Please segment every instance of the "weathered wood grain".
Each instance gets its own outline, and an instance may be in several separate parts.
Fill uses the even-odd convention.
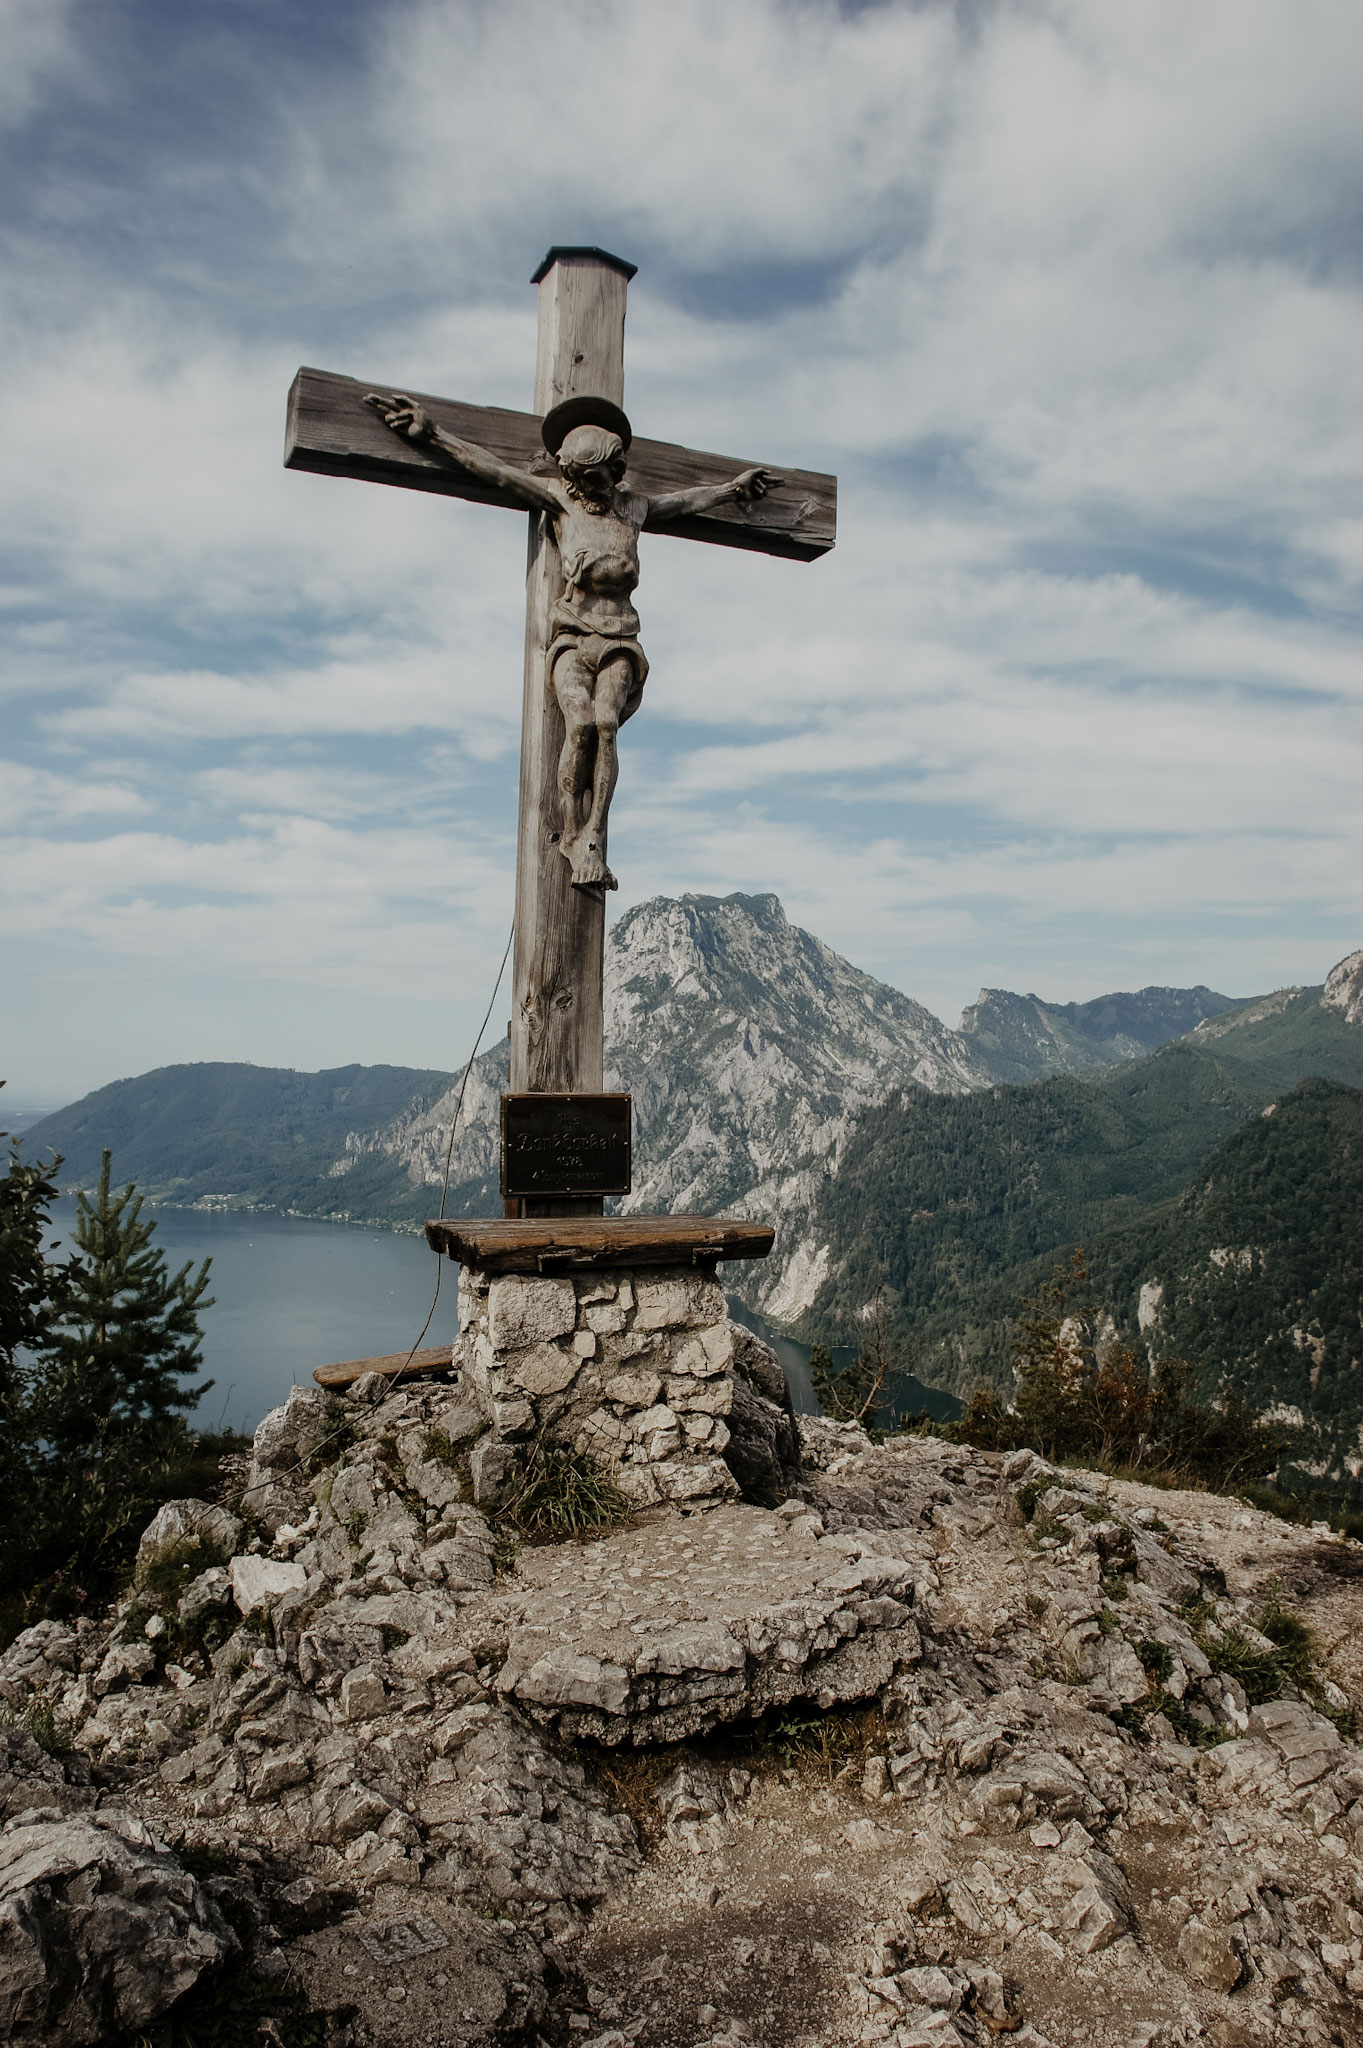
[[[451,1345],[421,1349],[412,1354],[405,1351],[382,1356],[320,1366],[314,1370],[313,1379],[323,1388],[336,1388],[351,1384],[368,1372],[383,1373],[394,1379],[412,1377],[438,1370],[448,1370],[451,1365]]]
[[[564,721],[545,669],[552,611],[563,590],[562,567],[547,515],[529,514],[512,1019],[508,1089],[513,1093],[599,1093],[603,1083],[604,1018],[603,1014],[604,892],[572,887],[570,867],[559,851],[557,765],[564,738]],[[586,392],[622,402],[624,380],[623,342],[627,280],[620,270],[587,253],[564,253],[541,276],[534,406],[539,417],[559,400]],[[603,1202],[598,1197],[569,1202],[523,1201],[521,1214],[600,1216]]]
[[[540,440],[539,415],[465,404],[381,380],[363,381],[305,367],[298,372],[289,395],[285,467],[371,481],[520,510],[503,492],[479,482],[446,457],[395,436],[363,401],[366,391],[403,391],[418,399],[431,418],[453,435],[479,443],[510,463],[551,465]],[[836,477],[787,467],[769,458],[725,456],[636,437],[629,455],[629,482],[650,495],[722,481],[762,461],[782,478],[765,498],[725,504],[700,516],[648,530],[798,560],[813,561],[833,547],[836,536]],[[558,366],[545,383],[546,411],[561,398],[592,389],[623,404],[623,351],[615,388],[590,386],[580,372],[593,358],[602,371],[613,328],[604,289],[588,300],[577,266],[560,263],[545,278],[556,301],[563,283],[569,304],[554,306],[545,340]],[[563,338],[576,315],[582,314],[591,350],[583,349],[584,365],[575,365]],[[613,280],[623,300],[625,280],[599,265],[600,278]]]
[[[540,418],[565,399],[585,393],[607,398],[620,407],[624,406],[624,332],[628,278],[616,262],[590,250],[562,250],[539,276],[537,352],[534,407]]]
[[[448,1220],[427,1222],[426,1236],[433,1249],[488,1273],[541,1273],[613,1267],[713,1265],[716,1261],[767,1257],[775,1234],[770,1226],[732,1219],[691,1216],[630,1216],[609,1218]]]

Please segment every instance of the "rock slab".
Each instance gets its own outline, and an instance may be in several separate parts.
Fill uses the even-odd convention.
[[[134,1815],[99,1815],[11,1824],[0,1834],[0,2037],[20,2048],[82,2048],[152,2022],[196,1982],[204,1970],[225,1960],[237,1945],[229,1929],[196,1881]]]

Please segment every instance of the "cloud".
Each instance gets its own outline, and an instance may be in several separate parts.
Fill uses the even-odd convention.
[[[450,949],[471,939],[489,947],[510,906],[511,884],[503,846],[471,834],[452,835],[430,827],[352,830],[306,817],[256,819],[253,827],[210,842],[148,831],[112,833],[96,842],[30,837],[0,841],[13,882],[6,896],[0,928],[10,939],[74,937],[104,954],[177,967],[187,975],[234,970],[320,988],[369,988],[382,976],[399,974],[425,994],[448,987]],[[444,936],[444,958],[432,942],[437,930]]]
[[[75,0],[0,0],[0,46],[5,54],[0,70],[0,126],[18,126],[30,118],[56,79],[78,75],[79,64],[70,29]]]
[[[369,649],[364,656],[252,677],[204,671],[131,674],[112,683],[102,702],[54,713],[47,724],[69,741],[108,737],[225,739],[285,735],[406,733],[416,729],[457,732],[463,748],[473,759],[491,759],[515,742],[520,710],[511,693],[489,694],[481,674],[451,660],[450,651],[399,646],[394,650]]]
[[[95,818],[135,814],[147,810],[149,801],[142,793],[124,783],[73,777],[14,761],[0,760],[0,814],[11,828],[24,824],[73,824]]]
[[[577,223],[610,220],[615,231],[667,247],[672,258],[694,268],[777,257],[800,264],[847,253],[849,218],[858,218],[858,241],[877,228],[893,235],[926,169],[938,99],[958,32],[948,9],[889,6],[849,17],[806,1],[692,0],[663,14],[612,1],[567,12],[545,0],[530,0],[514,12],[462,5],[420,4],[392,17],[373,41],[375,92],[366,126],[335,143],[331,176],[307,194],[307,225],[337,245],[367,169],[386,167],[382,209],[365,204],[371,262],[405,247],[462,244],[502,271],[499,245],[537,231],[544,240],[578,238]]]
[[[194,777],[195,794],[217,808],[258,820],[270,813],[283,813],[336,822],[363,819],[390,812],[411,799],[411,777],[386,776],[333,767],[319,767],[303,762],[279,766],[255,758],[236,766],[205,769]]]
[[[347,13],[321,43],[280,16],[229,33],[133,0],[92,84],[66,9],[9,4],[11,136],[0,545],[6,824],[27,834],[8,881],[10,933],[147,973],[210,975],[215,960],[297,991],[287,1043],[334,1030],[334,987],[408,1025],[402,988],[479,1015],[502,942],[488,904],[509,897],[524,523],[507,515],[280,469],[284,393],[300,360],[515,407],[528,403],[535,343],[529,271],[549,241],[599,242],[641,262],[629,316],[628,401],[638,431],[840,473],[842,536],[833,556],[807,567],[650,537],[640,603],[653,674],[626,737],[611,848],[624,894],[772,887],[823,937],[945,1011],[1001,976],[1066,995],[1182,975],[1248,991],[1358,943],[1363,424],[1359,262],[1347,228],[1363,195],[1363,138],[1354,107],[1363,18],[1346,0],[1137,0],[1118,10],[1067,0],[836,9],[808,0],[692,0],[671,9],[433,0]]]

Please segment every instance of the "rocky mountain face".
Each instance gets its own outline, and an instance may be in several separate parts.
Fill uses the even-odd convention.
[[[808,1217],[856,1114],[903,1084],[952,1093],[988,1086],[992,1073],[969,1044],[921,1005],[854,967],[787,919],[775,895],[653,900],[626,913],[609,934],[605,973],[607,1086],[632,1093],[635,1113],[635,1175],[625,1211],[749,1214],[778,1223],[776,1253],[748,1281],[754,1303],[776,1319],[797,1315],[817,1290],[823,1271],[808,1242]],[[449,1214],[478,1213],[495,1191],[498,1098],[507,1074],[505,1043],[476,1063],[454,1142]],[[458,1085],[429,1108],[348,1143],[350,1157],[386,1151],[426,1186],[441,1181]]]
[[[448,1374],[396,1386],[372,1374],[339,1400],[299,1387],[258,1429],[250,1468],[225,1473],[223,1500],[167,1503],[143,1536],[132,1586],[112,1612],[30,1627],[0,1657],[0,2036],[20,2048],[86,2048],[155,2031],[173,2005],[177,2038],[213,2038],[234,2013],[255,2038],[356,2048],[515,2048],[580,2040],[584,2048],[977,2048],[1004,2036],[1023,2048],[1351,2048],[1363,1990],[1363,1758],[1351,1732],[1363,1675],[1363,1545],[1287,1526],[1232,1499],[1156,1489],[907,1435],[873,1446],[856,1425],[802,1420],[802,1467],[775,1509],[736,1499],[695,1514],[666,1505],[582,1539],[517,1547],[515,1525],[469,1500],[472,1404]]]
[[[1102,996],[1085,1003],[1052,1004],[1033,994],[1021,996],[1004,990],[982,989],[977,1002],[962,1013],[960,1031],[997,1082],[1025,1083],[1063,1074],[1080,1074],[1139,1058],[1188,1033],[1208,1019],[1235,1007],[1235,1001],[1201,985],[1190,989],[1157,986]]]
[[[859,1116],[904,1086],[957,1095],[1037,1074],[1089,1070],[1128,1059],[1186,1030],[1230,1001],[1207,990],[1152,989],[1065,1007],[987,990],[954,1032],[920,1004],[858,969],[788,920],[775,895],[654,899],[626,913],[610,931],[605,961],[607,1086],[632,1093],[635,1117],[635,1185],[624,1211],[749,1214],[776,1222],[777,1246],[764,1266],[729,1278],[752,1304],[777,1322],[798,1319],[816,1299],[828,1271],[828,1246],[816,1243],[810,1221]],[[505,1043],[476,1063],[453,1148],[449,1214],[478,1214],[495,1195],[498,1098],[506,1077]],[[383,1129],[347,1140],[348,1159],[387,1155],[426,1188],[442,1181],[455,1091]]]
[[[818,1286],[820,1275],[808,1239],[808,1218],[820,1187],[833,1174],[855,1115],[899,1086],[915,1084],[936,1093],[957,1093],[987,1085],[988,1072],[966,1045],[923,1006],[853,967],[816,938],[790,924],[774,895],[640,905],[614,928],[607,979],[607,1037],[614,1083],[634,1094],[642,1165],[627,1210],[749,1214],[777,1220],[778,1240],[772,1259],[754,1277],[754,1302],[777,1319],[796,1313]]]
[[[1321,1006],[1324,1010],[1338,1012],[1349,1025],[1363,1025],[1363,949],[1349,955],[1334,967],[1327,978],[1321,998]]]

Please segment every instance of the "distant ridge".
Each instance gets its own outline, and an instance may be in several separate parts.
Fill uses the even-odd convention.
[[[964,1010],[959,1031],[973,1043],[998,1080],[1019,1084],[1063,1073],[1081,1073],[1139,1058],[1237,1006],[1237,1001],[1201,985],[1190,989],[1156,986],[1098,997],[1084,1003],[1052,1004],[1033,994],[1019,996],[1003,990],[982,989],[976,1004]]]
[[[110,1084],[33,1124],[24,1136],[25,1150],[50,1149],[62,1155],[61,1183],[66,1187],[91,1186],[98,1177],[102,1148],[113,1150],[115,1175],[136,1181],[148,1199],[186,1206],[300,1208],[308,1213],[349,1131],[391,1118],[420,1095],[437,1096],[450,1081],[444,1072],[403,1067],[354,1065],[313,1073],[239,1063],[205,1062],[169,1066]]]

